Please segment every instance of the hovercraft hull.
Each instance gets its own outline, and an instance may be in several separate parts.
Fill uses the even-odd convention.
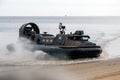
[[[61,59],[73,59],[84,58],[88,58],[99,57],[102,51],[102,50],[99,46],[89,47],[90,46],[86,47],[81,46],[83,47],[65,47],[51,46],[39,45],[38,47],[38,45],[34,47],[34,50],[40,50],[47,53],[48,54],[54,57]]]

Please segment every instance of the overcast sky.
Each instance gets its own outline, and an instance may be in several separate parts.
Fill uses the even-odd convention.
[[[120,0],[0,0],[0,16],[64,16],[66,15],[71,16],[120,16]]]

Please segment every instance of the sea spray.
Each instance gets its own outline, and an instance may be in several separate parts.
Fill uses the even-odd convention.
[[[17,65],[48,65],[52,64],[57,65],[71,64],[78,63],[86,62],[97,61],[105,58],[103,57],[104,55],[103,56],[99,58],[89,59],[84,59],[72,60],[68,61],[64,60],[65,61],[57,59],[52,57],[44,52],[40,50],[32,51],[34,50],[32,50],[35,45],[36,44],[32,42],[27,39],[21,38],[14,44],[10,44],[6,46],[8,47],[4,48],[2,48],[1,51],[0,57],[0,61],[9,61],[7,62],[14,61],[18,61],[21,63],[19,64],[17,62]],[[101,42],[101,46],[102,45],[106,48],[108,47],[103,44],[107,44],[109,41],[114,40],[119,37],[119,33],[117,36],[110,37],[112,36],[110,34],[109,36],[104,33],[102,33],[97,36],[101,37],[99,39],[101,40],[98,40],[98,42]],[[106,50],[107,49],[103,49],[105,50],[105,51],[106,52],[101,54],[109,53]],[[24,63],[22,62],[25,61]],[[97,43],[97,39],[96,41]],[[16,65],[15,63],[14,65]],[[108,59],[108,56],[107,57]]]
[[[45,55],[48,55],[46,53],[41,51],[42,50],[36,51],[32,51],[32,49],[34,46],[34,44],[30,43],[32,42],[28,40],[23,38],[21,38],[14,44],[8,44],[6,48],[2,49],[1,54],[1,60],[5,60],[5,61],[9,60],[7,61],[11,60],[18,61],[31,60],[35,60],[40,59],[38,60],[42,59],[40,60],[44,59]]]

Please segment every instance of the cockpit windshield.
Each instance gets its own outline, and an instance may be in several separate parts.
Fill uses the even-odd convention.
[[[71,40],[82,41],[88,41],[90,37],[88,36],[73,36],[68,38]]]
[[[85,36],[81,37],[81,40],[84,41],[88,41],[89,39],[89,37],[88,36]]]

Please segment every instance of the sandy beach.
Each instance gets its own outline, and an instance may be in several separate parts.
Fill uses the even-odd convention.
[[[80,75],[80,79],[81,80],[83,80],[84,79],[87,80],[119,80],[120,76],[120,58],[116,58],[118,59],[114,59],[97,62],[89,63],[83,64],[85,63],[81,64],[72,65],[68,67],[65,67],[70,70],[68,71],[75,73],[75,76],[79,77]],[[81,78],[84,78],[82,79]]]
[[[47,80],[53,79],[56,80],[119,80],[120,76],[120,58],[115,58],[113,59],[103,60],[99,61],[87,62],[71,64],[63,65],[40,65],[40,62],[36,62],[37,64],[32,65],[28,65],[32,63],[28,62],[24,62],[24,65],[19,63],[18,64],[13,62],[14,63],[10,63],[6,66],[2,64],[0,67],[0,79],[3,79],[8,80],[5,78],[9,78],[10,76],[11,80],[13,79],[11,78],[16,77],[22,80],[28,79],[32,80],[37,77],[38,80],[42,80],[40,79]],[[14,79],[12,80],[17,80],[18,79]],[[17,65],[12,65],[15,64]]]

